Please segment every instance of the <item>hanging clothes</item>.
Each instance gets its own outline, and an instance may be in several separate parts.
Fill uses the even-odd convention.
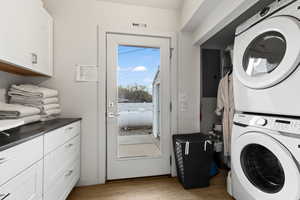
[[[235,108],[234,107],[234,103],[233,84],[233,80],[232,73],[227,73],[221,81],[220,81],[218,90],[216,114],[219,116],[223,116],[223,132],[224,152],[224,156],[227,157],[231,155],[231,137],[233,120]]]

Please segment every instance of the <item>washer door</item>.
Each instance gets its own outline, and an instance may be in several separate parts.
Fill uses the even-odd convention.
[[[286,16],[279,16],[267,19],[251,28],[244,33],[236,37],[235,45],[234,64],[236,76],[245,86],[254,89],[263,89],[271,87],[279,83],[289,76],[297,67],[300,62],[300,40],[298,39],[300,34],[300,24],[298,20],[294,18]]]
[[[240,137],[234,142],[232,152],[232,166],[236,173],[239,180],[245,189],[250,195],[256,199],[271,200],[295,199],[300,199],[300,176],[298,166],[289,151],[275,139],[262,133],[256,132],[248,132]]]

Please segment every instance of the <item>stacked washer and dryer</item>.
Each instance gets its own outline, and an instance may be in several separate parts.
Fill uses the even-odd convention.
[[[237,28],[234,52],[234,82],[235,104],[237,113],[234,118],[232,137],[232,190],[234,198],[238,200],[300,200],[300,66],[300,0],[278,0]]]

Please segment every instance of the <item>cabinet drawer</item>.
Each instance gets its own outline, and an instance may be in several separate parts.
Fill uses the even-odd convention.
[[[4,184],[6,182],[17,175],[18,174],[29,167],[33,164],[43,158],[43,137],[39,137],[37,138],[32,140],[16,146],[4,151],[0,152],[0,185]]]
[[[71,124],[53,131],[46,134],[45,137],[45,141],[44,150],[45,154],[47,154],[53,151],[60,146],[66,143],[67,141],[80,134],[80,122],[76,122]]]
[[[69,164],[59,175],[55,177],[56,181],[54,185],[48,189],[43,191],[45,191],[44,200],[65,200],[71,191],[78,181],[80,176],[80,160],[78,156],[74,161]]]
[[[40,161],[39,162],[35,164],[5,184],[0,187],[0,199],[6,198],[4,199],[6,200],[38,200],[42,199],[43,186],[43,163],[44,162]]]
[[[48,154],[44,159],[44,168],[45,172],[44,183],[45,190],[52,187],[56,184],[57,180],[57,178],[61,176],[62,172],[63,174],[67,167],[68,168],[71,163],[73,163],[76,158],[80,157],[80,136],[76,136],[76,137],[66,143],[65,144],[54,151]]]

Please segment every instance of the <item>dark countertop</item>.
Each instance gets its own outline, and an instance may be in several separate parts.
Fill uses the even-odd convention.
[[[81,118],[57,118],[59,119],[54,119],[49,121],[32,123],[33,124],[24,125],[19,127],[4,131],[4,132],[9,134],[11,136],[3,135],[5,134],[0,134],[0,152],[7,149],[35,138],[43,135],[49,132],[67,125],[77,121],[81,121]]]

